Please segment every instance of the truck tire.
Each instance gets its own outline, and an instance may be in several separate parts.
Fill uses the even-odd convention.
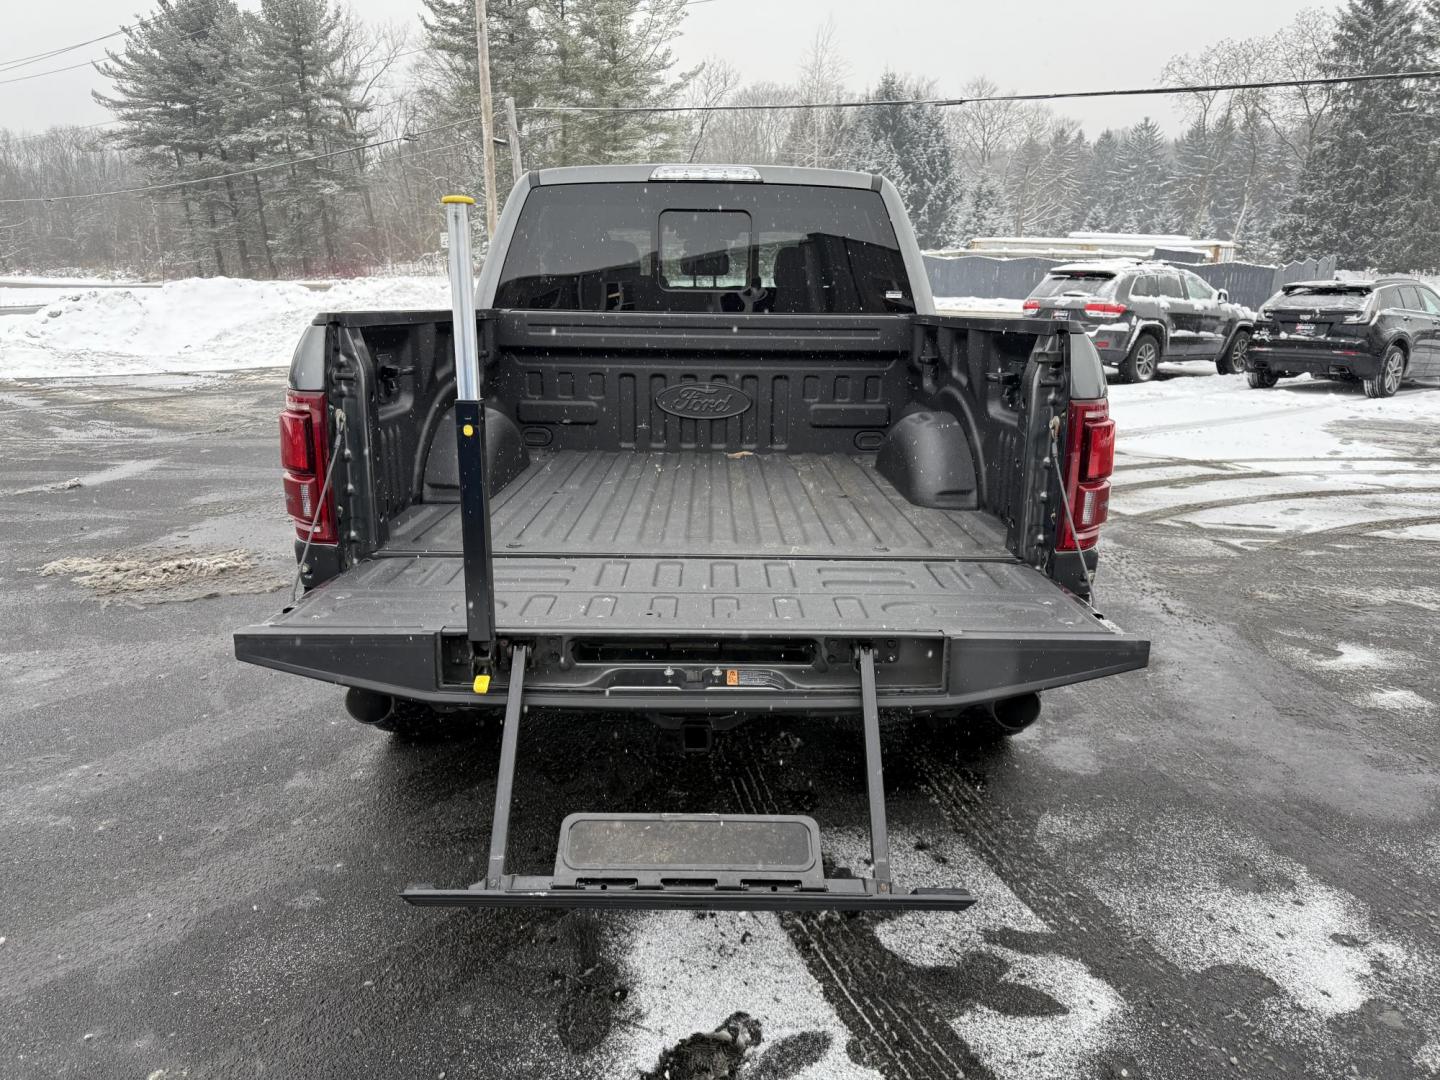
[[[1221,374],[1241,374],[1246,372],[1246,355],[1251,339],[1251,332],[1241,329],[1236,332],[1225,352],[1217,360],[1217,371]]]
[[[383,718],[372,725],[376,729],[387,732],[401,739],[418,741],[436,738],[445,730],[448,718],[438,713],[429,706],[421,702],[402,699],[396,699],[389,713]]]
[[[1247,378],[1250,388],[1263,389],[1273,388],[1278,383],[1279,375],[1266,367],[1247,370]]]
[[[1162,348],[1158,337],[1153,333],[1148,331],[1141,334],[1128,354],[1120,363],[1118,367],[1121,380],[1127,383],[1145,383],[1153,380],[1158,372],[1158,367],[1162,354]]]
[[[1387,398],[1393,396],[1398,390],[1404,378],[1406,356],[1404,348],[1398,344],[1392,344],[1385,352],[1379,371],[1374,375],[1363,379],[1364,392],[1368,398]]]

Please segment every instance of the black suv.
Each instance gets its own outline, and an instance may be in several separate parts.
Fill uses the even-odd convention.
[[[1161,359],[1214,361],[1222,375],[1243,371],[1255,315],[1248,309],[1229,302],[1227,292],[1216,289],[1191,271],[1161,263],[1120,260],[1071,264],[1054,267],[1024,302],[1025,311],[1045,317],[1080,321],[1106,364],[1117,367],[1124,382],[1148,382],[1156,376]]]
[[[1362,382],[1369,398],[1391,397],[1407,378],[1440,378],[1440,296],[1423,282],[1407,276],[1378,279],[1292,283],[1265,303],[1259,317],[1247,365],[1251,387],[1272,388],[1280,377],[1309,372],[1313,377]]]

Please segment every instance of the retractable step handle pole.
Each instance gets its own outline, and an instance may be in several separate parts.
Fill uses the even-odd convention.
[[[493,659],[495,636],[494,579],[486,461],[484,411],[478,343],[468,211],[475,201],[464,195],[447,195],[441,199],[446,211],[448,238],[448,268],[452,300],[456,382],[456,429],[467,628],[474,655],[486,665]]]

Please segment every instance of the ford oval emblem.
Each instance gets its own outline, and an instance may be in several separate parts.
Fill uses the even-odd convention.
[[[752,399],[745,393],[728,385],[716,383],[685,383],[669,387],[655,395],[655,404],[666,412],[679,417],[695,419],[720,420],[737,416],[747,411],[753,404]]]

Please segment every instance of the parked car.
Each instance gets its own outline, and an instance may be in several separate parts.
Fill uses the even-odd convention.
[[[1269,389],[1282,377],[1304,373],[1321,378],[1361,382],[1369,398],[1391,397],[1407,378],[1440,378],[1440,297],[1431,287],[1412,277],[1391,277],[1374,280],[1319,281],[1288,284],[1265,304],[1260,313],[1247,365],[1250,386]]]
[[[1214,361],[1220,374],[1241,373],[1255,318],[1250,309],[1229,302],[1228,294],[1210,285],[1192,271],[1156,262],[1119,260],[1068,264],[1053,268],[1024,302],[1024,311],[1045,317],[1079,322],[1094,344],[1104,363],[1117,367],[1123,381],[1148,382],[1156,376],[1161,359]]]
[[[899,890],[888,877],[878,709],[1009,735],[1037,718],[1038,692],[1145,667],[1150,644],[1103,619],[1088,603],[1115,452],[1103,368],[1086,335],[1042,320],[937,314],[919,249],[895,187],[875,175],[807,169],[629,165],[532,171],[512,189],[478,282],[476,323],[457,334],[451,311],[386,311],[319,314],[296,348],[281,422],[283,482],[305,596],[234,637],[240,660],[343,685],[355,719],[404,735],[505,717],[488,874],[475,888],[408,890],[411,903],[643,907],[962,908],[973,899],[962,889]],[[865,730],[874,871],[869,878],[827,879],[813,819],[754,815],[571,814],[563,825],[554,876],[508,874],[504,852],[518,728],[529,705],[642,717],[679,733],[695,751],[740,720],[812,713]],[[480,356],[457,370],[455,340],[474,334]],[[458,242],[453,280],[469,279]]]

